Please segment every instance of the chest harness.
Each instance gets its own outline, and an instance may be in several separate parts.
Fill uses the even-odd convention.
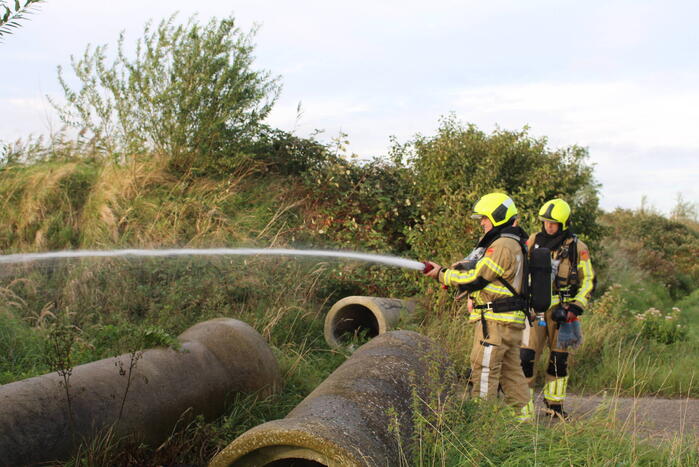
[[[481,321],[484,339],[489,338],[487,323],[485,316],[485,310],[495,313],[503,313],[515,311],[523,311],[529,320],[530,319],[528,311],[528,260],[526,246],[522,241],[520,236],[510,233],[505,232],[494,235],[486,245],[481,245],[473,250],[465,259],[454,267],[458,270],[471,270],[475,269],[476,265],[483,257],[488,247],[496,240],[501,237],[509,238],[515,240],[522,250],[523,272],[521,279],[521,292],[518,293],[511,283],[501,276],[495,278],[501,283],[512,293],[512,297],[506,297],[500,298],[482,305],[475,305],[474,309],[481,310]],[[473,290],[466,285],[459,285],[458,288],[462,295]]]

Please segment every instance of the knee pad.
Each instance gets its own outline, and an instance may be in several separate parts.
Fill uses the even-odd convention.
[[[552,351],[550,355],[549,364],[547,369],[547,373],[552,376],[560,378],[567,376],[567,364],[568,352],[558,352]]]
[[[530,349],[520,348],[520,356],[521,364],[525,378],[529,378],[533,377],[534,373],[534,360],[536,355],[534,350]]]

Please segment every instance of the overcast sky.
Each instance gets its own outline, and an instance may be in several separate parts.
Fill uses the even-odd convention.
[[[132,42],[141,36],[147,19],[160,20],[179,10],[181,22],[196,12],[202,21],[233,14],[244,31],[258,23],[256,65],[282,77],[283,91],[268,123],[303,136],[322,128],[326,142],[341,131],[350,135],[349,151],[363,156],[386,155],[391,134],[403,142],[415,134],[434,135],[441,116],[452,113],[490,133],[495,127],[517,130],[528,124],[531,135],[548,137],[552,148],[574,144],[588,147],[598,181],[602,184],[601,204],[604,209],[639,207],[644,194],[651,205],[668,213],[680,192],[686,201],[699,202],[699,1],[566,1],[562,0],[462,1],[363,1],[344,2],[299,0],[234,1],[212,0],[201,2],[174,0],[49,0],[0,45],[0,140],[11,141],[32,134],[45,134],[60,126],[45,96],[62,97],[55,74],[58,64],[69,69],[70,55],[80,55],[88,43],[114,45],[122,29]],[[299,122],[295,110],[300,102],[304,111]]]

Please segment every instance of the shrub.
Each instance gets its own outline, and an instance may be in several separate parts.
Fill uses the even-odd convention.
[[[346,160],[338,157],[307,173],[304,179],[314,201],[311,207],[312,213],[306,226],[334,245],[353,248],[370,248],[374,250],[399,252],[409,250],[406,234],[415,221],[420,202],[414,198],[412,173],[407,168],[384,160],[377,159],[362,163],[352,160]]]
[[[54,104],[63,122],[88,134],[104,152],[119,161],[147,150],[153,150],[169,157],[173,168],[183,172],[193,167],[204,170],[226,168],[239,163],[236,159],[240,145],[249,141],[271,109],[280,89],[277,79],[268,72],[253,70],[253,31],[246,34],[236,28],[234,18],[214,19],[202,26],[192,16],[185,25],[174,25],[175,16],[171,16],[153,29],[150,23],[146,25],[143,38],[138,40],[134,59],[128,58],[124,46],[124,32],[119,39],[116,59],[108,64],[106,45],[86,49],[81,59],[72,58],[72,67],[81,85],[78,90],[71,89],[59,66],[59,78],[67,103],[63,105]]]
[[[590,312],[595,314],[604,315],[615,318],[627,317],[631,314],[628,308],[626,300],[624,297],[624,290],[620,284],[612,284],[603,294],[600,298],[592,303]]]
[[[464,125],[452,117],[443,120],[435,137],[418,136],[406,144],[394,146],[394,160],[404,161],[414,169],[414,178],[418,198],[421,203],[418,223],[408,236],[409,243],[419,256],[428,257],[438,255],[443,259],[452,260],[469,251],[480,234],[477,223],[470,219],[472,205],[484,194],[494,191],[504,191],[514,199],[521,216],[520,225],[526,229],[539,230],[540,224],[536,217],[540,207],[546,200],[556,197],[563,197],[570,203],[573,210],[573,225],[582,238],[591,243],[592,250],[603,232],[595,220],[599,212],[598,205],[597,186],[592,177],[592,167],[586,163],[587,149],[575,146],[554,150],[549,149],[545,138],[537,139],[530,136],[526,128],[520,131],[497,130],[489,135],[479,130],[473,125]]]
[[[672,298],[691,292],[699,280],[699,263],[695,260],[699,252],[699,234],[684,223],[668,219],[660,215],[639,210],[635,211],[619,209],[604,216],[601,221],[610,229],[609,248],[624,256],[626,261],[644,272],[653,280],[661,283],[667,288]]]
[[[652,307],[644,312],[635,315],[635,326],[641,337],[663,344],[672,344],[672,343],[686,340],[688,335],[688,329],[686,325],[680,324],[680,309],[674,306],[670,312],[664,312]]]

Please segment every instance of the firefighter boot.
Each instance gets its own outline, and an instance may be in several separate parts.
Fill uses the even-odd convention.
[[[544,410],[545,414],[552,419],[556,419],[557,418],[561,420],[565,421],[569,420],[569,414],[562,409],[562,404],[558,403],[552,403],[547,400],[544,400],[546,406]]]

